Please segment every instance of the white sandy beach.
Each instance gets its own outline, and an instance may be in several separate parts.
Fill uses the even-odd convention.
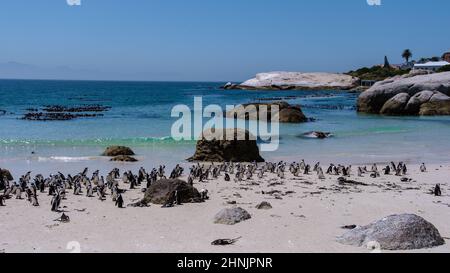
[[[277,179],[275,175],[268,175],[261,180],[256,178],[250,181],[234,182],[225,182],[222,175],[218,180],[193,184],[197,189],[208,188],[210,199],[206,203],[186,204],[172,208],[161,208],[158,204],[145,208],[116,208],[109,195],[103,203],[95,197],[74,196],[71,190],[62,202],[63,211],[72,219],[68,224],[55,221],[62,213],[50,212],[50,197],[45,193],[39,194],[40,207],[34,207],[26,200],[8,199],[5,207],[0,207],[0,252],[71,252],[67,247],[69,242],[78,241],[83,252],[296,252],[371,252],[367,249],[343,245],[335,241],[336,237],[347,231],[340,226],[353,224],[365,225],[389,215],[400,213],[412,213],[421,216],[436,226],[446,241],[445,245],[430,249],[418,250],[414,252],[449,252],[450,222],[448,215],[450,208],[449,184],[450,164],[442,165],[429,165],[427,173],[420,173],[418,165],[410,165],[408,178],[412,178],[413,182],[401,182],[399,177],[393,175],[372,179],[367,173],[364,178],[358,178],[354,167],[351,179],[372,184],[368,186],[347,186],[338,190],[337,176],[327,175],[326,180],[320,181],[315,173],[295,178],[289,174],[284,180]],[[251,219],[231,226],[212,223],[214,215],[223,208],[232,206],[226,201],[234,201],[252,215]],[[124,193],[125,205],[136,201],[144,196],[139,188]],[[211,246],[212,240],[241,237],[233,246]],[[440,182],[443,193],[443,197],[435,197],[427,192]],[[269,201],[274,208],[268,210],[259,210],[254,207],[262,201]],[[122,171],[130,169],[134,170],[140,167],[139,163],[132,165],[118,165]],[[281,190],[281,200],[271,195],[261,194],[272,190]],[[105,175],[111,169],[101,169],[101,174]],[[268,185],[278,181],[280,185]],[[33,175],[37,174],[39,170],[33,170]],[[295,193],[285,195],[289,190]],[[128,186],[121,184],[122,189]]]

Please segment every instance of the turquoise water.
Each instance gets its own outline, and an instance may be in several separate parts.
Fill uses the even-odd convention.
[[[217,88],[224,83],[207,83],[195,82],[189,83],[143,82],[45,81],[0,80],[0,163],[9,165],[11,161],[18,162],[34,160],[82,158],[95,157],[108,145],[117,144],[132,146],[139,156],[153,162],[163,161],[167,163],[179,162],[193,154],[195,147],[195,141],[176,142],[170,136],[171,126],[176,119],[170,116],[172,107],[178,104],[193,105],[194,96],[202,96],[204,105],[213,104],[226,105],[252,102],[262,98],[288,97],[287,101],[292,104],[301,104],[304,114],[315,121],[302,124],[282,124],[280,128],[280,146],[277,151],[262,153],[267,160],[287,159],[298,160],[304,158],[308,160],[319,160],[323,162],[362,163],[402,160],[410,162],[450,162],[450,117],[386,117],[363,115],[358,115],[354,109],[357,94],[339,91],[227,91]],[[65,105],[99,104],[112,107],[103,117],[85,118],[67,121],[52,121],[46,122],[20,120],[27,108],[37,108],[52,104]],[[309,139],[302,137],[303,133],[315,130],[332,132],[335,137],[325,140]]]

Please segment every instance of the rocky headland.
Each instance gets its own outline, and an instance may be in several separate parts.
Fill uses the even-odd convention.
[[[255,78],[251,79],[239,84],[227,83],[222,89],[261,90],[321,90],[319,89],[328,90],[348,90],[357,87],[359,82],[358,78],[349,75],[330,73],[320,73],[284,72],[270,72],[257,74]]]

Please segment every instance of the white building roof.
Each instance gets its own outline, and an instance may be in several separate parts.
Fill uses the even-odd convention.
[[[440,67],[448,65],[450,65],[450,63],[445,61],[440,61],[438,62],[429,62],[422,64],[416,64],[413,66],[418,67]]]

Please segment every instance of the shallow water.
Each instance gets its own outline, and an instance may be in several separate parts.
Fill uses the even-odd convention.
[[[303,158],[312,161],[350,163],[366,163],[399,160],[416,163],[425,162],[441,163],[450,161],[450,117],[386,117],[357,114],[354,108],[357,94],[339,91],[231,91],[217,89],[222,83],[193,83],[139,82],[49,81],[0,80],[0,110],[4,110],[7,114],[0,113],[0,165],[5,166],[30,165],[65,163],[84,164],[93,160],[102,160],[97,157],[106,146],[114,144],[126,145],[132,147],[146,164],[166,163],[170,165],[183,160],[193,154],[195,147],[195,141],[176,142],[170,136],[171,127],[176,118],[171,117],[171,108],[178,104],[193,105],[195,96],[202,96],[204,105],[213,104],[226,105],[252,102],[261,98],[288,97],[287,101],[292,104],[301,104],[304,114],[315,121],[302,124],[280,124],[280,148],[274,152],[264,152],[262,156],[269,160],[299,160]],[[37,108],[52,104],[66,105],[99,104],[112,107],[103,117],[85,118],[68,121],[55,121],[45,122],[20,120],[27,108]],[[332,132],[334,137],[324,140],[310,139],[302,137],[303,133],[314,130]]]

